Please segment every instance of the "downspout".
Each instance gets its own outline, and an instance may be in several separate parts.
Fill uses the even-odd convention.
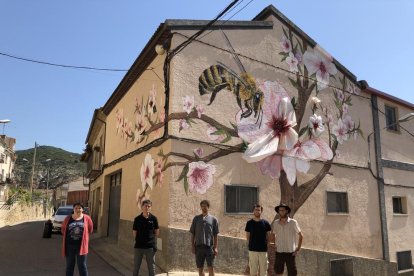
[[[377,171],[377,179],[379,202],[380,219],[381,227],[381,232],[383,255],[383,259],[389,262],[390,260],[389,254],[388,231],[386,215],[385,197],[384,184],[384,178],[382,162],[381,144],[380,129],[378,111],[378,104],[376,95],[371,95],[372,111],[373,118],[374,136],[375,159]]]

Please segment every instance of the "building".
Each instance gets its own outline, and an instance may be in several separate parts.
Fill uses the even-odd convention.
[[[397,261],[401,271],[412,264],[411,253],[414,248],[411,217],[413,186],[408,180],[412,169],[413,122],[404,122],[407,133],[382,130],[386,126],[400,129],[399,116],[413,112],[413,105],[373,89],[364,81],[357,81],[356,77],[274,7],[270,5],[251,21],[235,21],[217,22],[199,37],[192,37],[196,32],[203,29],[210,21],[168,20],[161,24],[109,99],[103,107],[95,110],[86,140],[87,146],[82,159],[89,163],[87,176],[90,180],[90,204],[99,235],[114,238],[122,249],[130,250],[133,218],[140,212],[140,202],[147,197],[153,201],[153,211],[159,218],[161,234],[158,243],[157,263],[165,270],[194,270],[194,262],[189,247],[189,229],[193,216],[199,213],[199,203],[203,198],[211,201],[211,212],[220,220],[218,271],[230,273],[242,273],[247,264],[244,227],[254,203],[261,202],[264,206],[264,217],[272,222],[275,215],[273,207],[282,201],[292,206],[292,214],[299,221],[305,236],[302,253],[298,261],[304,275],[345,275],[346,271],[362,274],[393,275],[397,273]],[[386,121],[391,119],[387,104],[395,110],[392,123]],[[401,206],[396,215],[393,206]],[[270,152],[261,151],[266,146]]]
[[[16,161],[15,148],[14,148],[16,141],[14,138],[4,135],[0,135],[0,201],[6,200],[7,194],[7,184],[12,183],[14,166]]]
[[[83,182],[83,178],[80,178],[65,184],[61,185],[54,190],[56,200],[55,201],[55,207],[63,206],[67,205],[71,205],[78,202],[82,203],[85,206],[87,206],[89,198],[88,199],[89,193],[89,186],[85,186]]]

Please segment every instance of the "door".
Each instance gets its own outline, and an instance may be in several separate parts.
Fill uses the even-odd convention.
[[[109,203],[108,226],[108,237],[116,239],[118,238],[118,234],[120,214],[121,187],[121,172],[119,172],[110,176],[110,194]]]

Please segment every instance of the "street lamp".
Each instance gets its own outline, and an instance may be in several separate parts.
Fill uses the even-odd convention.
[[[11,120],[7,119],[2,119],[1,121],[0,119],[0,124],[3,124],[3,136],[4,134],[5,124],[6,124],[11,122]]]

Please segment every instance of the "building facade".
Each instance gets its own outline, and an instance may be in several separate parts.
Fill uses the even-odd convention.
[[[411,218],[413,186],[408,181],[412,168],[412,122],[404,122],[407,134],[400,130],[399,117],[414,111],[412,105],[369,87],[366,82],[358,82],[356,77],[274,7],[270,5],[251,21],[216,22],[204,35],[194,38],[194,34],[210,22],[206,21],[168,20],[161,24],[122,81],[103,107],[95,111],[86,140],[87,146],[82,159],[88,163],[91,213],[100,235],[116,239],[120,247],[130,251],[133,218],[140,213],[140,201],[148,198],[153,201],[153,212],[159,218],[160,232],[158,243],[157,264],[166,271],[195,269],[190,247],[189,229],[193,216],[200,213],[199,202],[203,199],[211,200],[211,214],[218,217],[220,224],[218,270],[227,273],[243,273],[247,265],[247,254],[244,227],[251,214],[253,204],[260,201],[264,206],[264,217],[270,221],[275,218],[274,207],[281,202],[288,203],[304,234],[303,252],[298,261],[302,275],[327,275],[331,272],[343,273],[391,275],[412,261],[408,256],[414,248]],[[398,111],[393,118],[396,124],[389,123],[391,111],[387,111],[387,102]],[[398,127],[399,133],[383,131],[384,126]],[[393,203],[400,208],[396,215]]]

